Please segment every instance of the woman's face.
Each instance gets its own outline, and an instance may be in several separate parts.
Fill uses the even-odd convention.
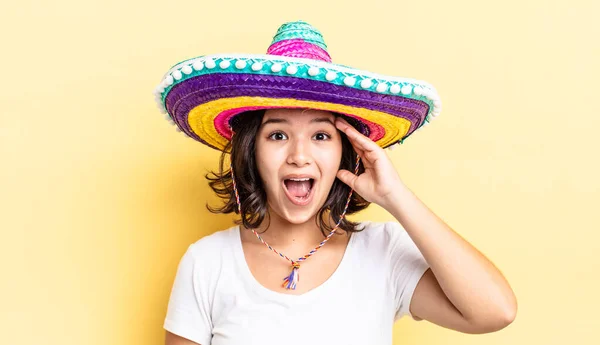
[[[269,206],[282,218],[294,224],[301,224],[311,219],[319,210],[326,200],[338,171],[342,154],[342,143],[340,134],[335,126],[335,116],[328,111],[293,109],[272,109],[266,111],[256,137],[256,155],[257,167],[265,189]]]

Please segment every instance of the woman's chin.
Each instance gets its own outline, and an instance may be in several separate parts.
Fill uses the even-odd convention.
[[[292,224],[298,225],[303,224],[313,219],[316,214],[318,210],[312,210],[312,208],[303,208],[305,209],[297,210],[299,209],[293,210],[288,209],[283,211],[280,217],[284,220]]]
[[[284,200],[279,205],[276,212],[281,219],[295,225],[300,225],[312,220],[316,215],[324,203],[324,201],[320,202],[317,205],[314,200],[308,205],[300,207],[289,203],[287,196],[283,196]]]

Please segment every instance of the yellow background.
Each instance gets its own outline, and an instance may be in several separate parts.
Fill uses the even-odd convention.
[[[497,334],[468,335],[404,318],[394,328],[395,344],[599,344],[600,304],[599,142],[600,3],[596,1],[363,1],[335,3],[331,1],[69,1],[10,1],[0,5],[1,52],[0,121],[1,244],[0,324],[3,344],[163,344],[163,320],[177,264],[188,245],[205,235],[230,226],[232,217],[210,215],[204,203],[216,201],[202,175],[217,166],[218,153],[176,132],[156,109],[152,92],[170,65],[193,56],[224,52],[264,53],[280,23],[302,19],[322,30],[334,61],[374,72],[423,79],[437,87],[444,105],[441,116],[389,154],[405,182],[431,209],[493,261],[508,278],[517,295],[520,308],[515,322]],[[375,205],[353,219],[391,220],[391,216]]]

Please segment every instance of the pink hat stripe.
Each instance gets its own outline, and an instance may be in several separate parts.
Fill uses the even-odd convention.
[[[214,122],[215,128],[219,134],[228,140],[231,140],[231,131],[228,125],[232,117],[246,111],[265,109],[286,108],[295,108],[288,106],[255,106],[251,107],[244,107],[229,109],[218,114],[215,118]],[[368,127],[371,134],[370,136],[373,141],[379,141],[385,134],[385,129],[380,125],[375,123],[354,115],[344,113],[343,115],[359,120]]]
[[[220,135],[230,140],[232,135],[229,125],[230,119],[234,116],[243,112],[262,109],[265,109],[265,107],[255,106],[253,107],[247,107],[233,108],[222,112],[217,115],[214,121],[215,128]]]
[[[290,39],[286,40],[282,40],[272,44],[268,49],[267,54],[272,55],[285,56],[289,57],[304,58],[328,62],[332,61],[328,53],[320,47],[311,43],[307,42],[302,39]]]

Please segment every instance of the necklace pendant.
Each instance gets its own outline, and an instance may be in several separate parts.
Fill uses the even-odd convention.
[[[284,278],[284,283],[281,285],[286,289],[290,290],[295,290],[299,281],[299,276],[298,271],[300,267],[300,265],[296,263],[292,263],[293,267],[291,272],[290,275]]]

